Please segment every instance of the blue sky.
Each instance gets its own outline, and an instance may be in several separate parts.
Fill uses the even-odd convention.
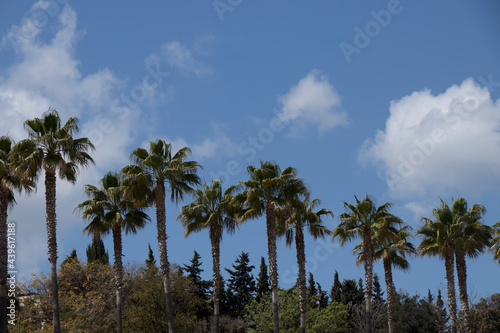
[[[61,261],[74,247],[83,259],[90,238],[81,234],[85,222],[71,210],[84,199],[83,184],[96,184],[105,172],[126,166],[131,151],[159,137],[172,143],[176,149],[188,145],[193,151],[192,157],[204,166],[201,176],[208,182],[220,176],[228,186],[246,178],[245,165],[273,159],[282,167],[294,166],[319,200],[336,215],[325,223],[332,228],[338,224],[337,216],[344,212],[342,201],[353,202],[355,196],[373,195],[378,203],[394,202],[393,212],[417,229],[422,216],[429,217],[441,198],[447,201],[462,195],[471,203],[481,203],[488,209],[484,222],[490,225],[500,220],[500,132],[500,34],[500,5],[494,1],[331,1],[258,3],[240,0],[127,3],[112,1],[97,4],[59,0],[35,2],[1,2],[0,9],[0,132],[19,140],[27,137],[22,127],[23,120],[39,116],[50,107],[57,108],[63,118],[78,116],[82,134],[94,141],[96,166],[81,172],[77,185],[58,182],[58,253]],[[17,222],[18,267],[21,275],[49,270],[46,252],[43,187],[41,182],[37,194],[18,198],[18,204],[10,213],[10,219]],[[335,269],[342,279],[364,277],[363,268],[356,266],[351,243],[342,248],[328,240],[320,242],[306,238],[308,268],[325,290],[331,287]],[[207,232],[184,238],[181,224],[175,220],[181,207],[167,204],[168,256],[173,263],[187,263],[196,249],[202,256],[207,280],[211,275],[210,245]],[[264,219],[246,222],[234,235],[224,237],[222,248],[222,267],[229,267],[239,253],[245,250],[258,270],[260,256],[267,257]],[[423,294],[445,288],[444,265],[438,258],[412,258],[410,272],[395,272],[395,287]],[[477,299],[498,291],[499,267],[488,253],[468,262],[469,290]],[[157,251],[155,226],[153,222],[146,230],[124,240],[125,261],[145,261],[148,242]],[[292,287],[297,269],[294,248],[286,248],[283,239],[278,248],[280,287]],[[382,265],[377,264],[374,270],[383,277]],[[110,237],[105,244],[112,253]]]

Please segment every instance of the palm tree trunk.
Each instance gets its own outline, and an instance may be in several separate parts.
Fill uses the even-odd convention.
[[[219,333],[219,327],[220,305],[220,289],[221,285],[220,270],[220,244],[221,232],[216,219],[212,218],[209,222],[210,228],[210,236],[212,249],[213,269],[213,293],[214,309],[212,331],[214,333]]]
[[[122,248],[122,242],[121,227],[117,222],[112,228],[113,239],[114,247],[114,274],[116,291],[117,323],[117,333],[122,333],[122,299],[123,277]]]
[[[457,315],[456,296],[455,292],[454,271],[454,254],[453,249],[451,244],[447,244],[445,251],[445,263],[447,284],[449,308],[452,333],[457,333]]]
[[[372,333],[371,310],[372,284],[373,274],[373,246],[371,240],[371,230],[369,227],[365,227],[363,239],[363,247],[365,251],[366,259],[364,264],[365,268],[365,316],[365,333]]]
[[[300,320],[300,332],[305,333],[306,329],[305,325],[306,313],[306,277],[305,266],[306,262],[305,251],[304,237],[302,227],[297,226],[296,229],[295,241],[296,241],[297,262],[298,266],[299,298]]]
[[[172,301],[170,287],[170,266],[168,260],[166,238],[167,238],[166,231],[166,219],[165,196],[165,187],[163,181],[158,181],[157,185],[158,189],[156,193],[156,204],[157,232],[160,260],[160,264],[164,289],[165,294],[168,330],[169,333],[175,333]]]
[[[393,333],[393,312],[394,300],[395,290],[392,277],[392,268],[391,263],[389,258],[384,257],[383,262],[385,274],[385,279],[387,291],[387,301],[388,323],[388,333]]]
[[[467,289],[467,281],[466,262],[464,253],[456,253],[456,262],[459,290],[461,304],[462,310],[464,314],[464,333],[470,333],[471,331],[470,324],[469,309]]]
[[[8,255],[7,248],[7,230],[8,208],[9,190],[0,184],[0,333],[5,333],[7,330],[7,259]]]
[[[55,170],[49,167],[45,167],[45,188],[46,210],[46,223],[48,242],[48,248],[49,260],[51,267],[51,285],[52,299],[53,321],[53,332],[57,333],[61,332],[60,323],[59,305],[58,296],[57,267],[57,251],[56,228],[56,179]]]
[[[266,208],[266,223],[267,233],[268,249],[268,253],[270,272],[270,282],[272,294],[273,322],[273,333],[279,333],[279,319],[278,296],[278,284],[277,261],[276,234],[276,219],[275,214],[274,207],[271,203],[266,203],[265,210]]]

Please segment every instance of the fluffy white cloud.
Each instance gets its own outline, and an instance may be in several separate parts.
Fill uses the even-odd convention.
[[[41,0],[34,4],[21,24],[13,26],[2,39],[4,46],[11,45],[16,53],[14,60],[0,77],[0,135],[10,135],[17,141],[27,137],[23,124],[25,120],[40,116],[50,107],[57,108],[63,121],[72,116],[80,117],[81,135],[88,136],[96,146],[96,151],[92,155],[98,168],[92,167],[81,171],[76,185],[58,180],[57,191],[58,236],[60,257],[69,252],[72,245],[64,241],[66,234],[82,231],[83,223],[80,217],[73,214],[73,208],[84,199],[83,185],[87,183],[96,184],[104,171],[113,170],[128,162],[128,149],[140,112],[139,108],[130,106],[120,99],[125,86],[111,71],[105,68],[92,73],[84,74],[79,69],[80,62],[75,55],[75,45],[83,35],[77,28],[77,15],[69,5],[51,8],[49,2]],[[47,263],[46,245],[44,185],[42,176],[38,183],[38,192],[27,198],[18,198],[18,203],[9,214],[9,221],[17,221],[17,239],[19,252],[17,259],[18,269],[24,277],[31,272],[46,268],[39,263]],[[49,30],[49,24],[57,27],[50,41],[41,38],[43,29]],[[36,18],[51,12],[50,22],[35,22]],[[158,77],[158,71],[152,70]]]
[[[209,67],[202,64],[193,57],[192,52],[188,48],[177,41],[173,41],[165,44],[162,47],[162,51],[165,58],[167,62],[170,66],[179,70],[181,74],[187,76],[192,74],[200,78],[204,78],[213,75],[213,70]]]
[[[317,126],[320,132],[339,126],[345,126],[348,122],[346,113],[340,109],[341,100],[339,95],[334,88],[328,81],[326,77],[321,75],[318,71],[313,71],[303,78],[285,95],[278,98],[279,102],[282,106],[280,113],[280,118],[285,122],[291,122],[292,130],[296,127],[301,127],[307,123]]]
[[[450,87],[442,94],[434,95],[428,90],[419,91],[390,103],[390,115],[386,123],[385,131],[379,131],[373,139],[366,141],[360,152],[360,160],[378,165],[392,195],[396,197],[424,197],[429,194],[452,195],[458,192],[465,194],[476,194],[493,186],[500,180],[500,101],[493,102],[488,89],[481,87],[471,79],[467,79],[461,84]]]

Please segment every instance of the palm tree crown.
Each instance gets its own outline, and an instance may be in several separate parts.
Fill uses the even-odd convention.
[[[216,179],[209,185],[205,183],[202,189],[194,189],[193,193],[195,200],[188,205],[182,207],[178,217],[182,222],[185,229],[186,237],[193,233],[208,228],[212,225],[222,232],[224,230],[230,233],[234,232],[236,227],[236,219],[235,214],[238,212],[234,204],[232,194],[236,188],[232,185],[224,191],[222,189],[221,179]],[[217,235],[218,240],[222,240],[222,233]]]
[[[58,112],[54,109],[50,109],[40,118],[35,118],[30,120],[26,120],[24,126],[29,135],[29,139],[21,141],[16,146],[16,152],[19,152],[25,159],[24,167],[28,169],[33,176],[37,175],[41,169],[50,169],[59,172],[60,177],[69,181],[75,184],[78,168],[80,166],[88,166],[94,162],[88,151],[96,149],[88,138],[74,138],[73,135],[79,132],[78,123],[78,119],[74,117],[69,118],[63,126]]]

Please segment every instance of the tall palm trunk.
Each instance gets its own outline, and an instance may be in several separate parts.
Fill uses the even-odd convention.
[[[272,294],[273,322],[273,333],[279,333],[279,319],[278,296],[278,284],[277,261],[276,234],[276,220],[274,207],[271,203],[266,203],[265,207],[266,211],[266,223],[267,233],[268,249],[268,253],[270,272],[270,282]]]
[[[116,291],[117,323],[117,333],[122,333],[122,298],[123,280],[123,276],[122,249],[122,242],[121,227],[117,222],[112,228],[113,241],[114,245],[114,274]]]
[[[168,333],[175,333],[172,301],[170,287],[170,267],[167,254],[166,233],[166,219],[165,196],[165,187],[163,181],[159,180],[156,187],[159,189],[156,194],[156,203],[155,201],[156,208],[157,230],[158,235],[157,235],[159,250],[161,271],[165,295],[167,316],[168,328]]]
[[[445,251],[445,263],[447,284],[448,296],[449,308],[452,333],[457,333],[457,315],[456,296],[455,292],[454,271],[454,252],[451,244],[447,244]]]
[[[214,309],[212,331],[214,333],[219,333],[219,327],[220,305],[220,289],[221,285],[220,270],[220,238],[221,234],[220,229],[217,224],[217,219],[213,218],[209,221],[210,229],[210,236],[212,249],[213,269],[213,295]]]
[[[387,302],[388,324],[388,333],[393,333],[393,314],[394,300],[395,290],[392,277],[392,267],[391,263],[390,258],[384,256],[383,262],[385,274],[385,279],[387,291]]]
[[[365,250],[366,259],[364,263],[365,273],[365,316],[365,333],[372,333],[371,310],[372,286],[373,272],[373,246],[371,240],[371,230],[369,227],[365,227],[364,230],[363,243],[363,247]]]
[[[45,188],[46,210],[46,223],[48,242],[48,250],[49,260],[51,267],[51,285],[52,299],[53,321],[53,333],[59,333],[61,332],[60,323],[59,304],[58,295],[57,268],[57,251],[56,228],[56,179],[55,170],[50,167],[45,167]]]
[[[469,309],[467,289],[467,279],[465,253],[456,253],[456,264],[460,298],[462,310],[464,314],[464,333],[470,333],[471,331],[470,324]]]
[[[9,190],[0,184],[0,333],[5,333],[7,329],[7,309],[6,305],[7,299],[7,259],[8,255],[7,248],[7,222],[8,214],[7,210],[8,208]]]
[[[299,295],[300,323],[300,332],[305,333],[306,329],[305,325],[306,309],[306,277],[305,266],[306,262],[305,253],[304,237],[302,228],[297,226],[296,228],[296,233],[295,237],[298,269]]]

